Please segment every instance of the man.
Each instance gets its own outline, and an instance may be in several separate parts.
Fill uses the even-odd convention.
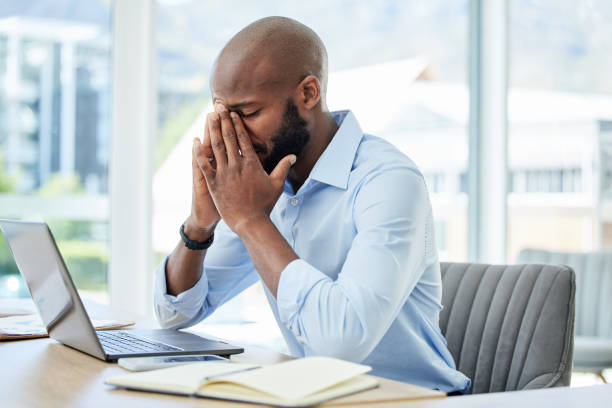
[[[326,107],[327,55],[323,43],[311,29],[289,18],[271,17],[254,22],[235,35],[222,50],[214,66],[211,84],[215,112],[208,114],[203,142],[193,140],[193,210],[181,228],[182,240],[157,270],[155,302],[157,317],[163,327],[181,328],[193,325],[212,313],[216,308],[261,278],[272,310],[293,356],[326,355],[371,365],[373,374],[447,391],[465,391],[471,382],[457,370],[438,327],[441,293],[441,279],[433,233],[432,213],[424,181],[415,164],[386,141],[363,133],[351,111],[330,113]]]

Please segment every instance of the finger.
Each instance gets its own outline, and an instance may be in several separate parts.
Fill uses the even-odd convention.
[[[278,189],[282,189],[291,167],[295,163],[297,159],[295,155],[292,154],[285,157],[281,160],[270,174],[270,179],[273,185]]]
[[[205,162],[200,162],[198,163],[206,181],[207,186],[209,191],[214,193],[215,189],[215,171],[211,165],[208,161],[203,161]]]
[[[206,118],[204,130],[204,135],[202,141],[202,145],[203,145],[205,149],[209,149],[212,156],[212,148],[210,136],[209,119],[209,115],[211,114],[208,114]]]
[[[195,166],[197,166],[197,170],[201,177],[205,177],[205,171],[208,170],[211,174],[215,174],[215,170],[211,163],[210,158],[206,155],[204,147],[197,138],[194,141],[194,152]]]
[[[194,138],[192,150],[192,170],[193,174],[194,182],[200,182],[204,177],[204,175],[200,168],[198,163],[197,158],[202,146],[198,138]]]
[[[255,158],[257,157],[251,141],[246,130],[242,121],[237,113],[231,111],[230,115],[236,132],[237,138],[242,155],[246,158]]]
[[[212,192],[214,189],[214,185],[216,170],[212,165],[208,157],[204,154],[203,147],[200,143],[195,147],[196,151],[195,157],[196,157],[195,161],[198,168],[197,170],[204,179],[205,179],[208,190]]]
[[[212,149],[216,163],[216,169],[223,169],[227,164],[227,155],[221,132],[220,124],[218,114],[215,112],[208,114],[208,119],[209,133]]]
[[[213,168],[217,167],[216,166],[216,162],[214,160],[214,151],[213,153],[210,137],[210,133],[208,123],[208,117],[207,117],[205,125],[205,130],[203,139],[202,144],[202,148],[206,158],[208,158],[208,161],[211,162]]]
[[[216,109],[220,116],[221,130],[223,139],[227,153],[228,163],[230,166],[236,163],[240,158],[238,150],[238,145],[236,137],[236,132],[228,110],[224,105],[220,103],[216,105]]]

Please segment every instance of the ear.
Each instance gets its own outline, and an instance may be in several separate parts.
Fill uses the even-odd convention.
[[[303,107],[303,108],[307,110],[311,110],[318,105],[321,99],[321,85],[319,81],[316,77],[312,75],[307,75],[301,82],[297,88],[296,102],[297,100]]]

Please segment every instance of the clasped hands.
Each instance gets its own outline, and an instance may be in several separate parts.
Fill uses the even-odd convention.
[[[200,229],[214,228],[220,216],[230,228],[239,235],[257,223],[269,221],[269,215],[282,192],[285,180],[291,167],[296,161],[296,155],[289,155],[283,158],[269,175],[264,170],[255,151],[250,138],[241,119],[237,113],[231,112],[223,105],[219,103],[215,105],[215,111],[207,115],[204,138],[202,142],[196,137],[193,146],[194,193],[191,216]]]

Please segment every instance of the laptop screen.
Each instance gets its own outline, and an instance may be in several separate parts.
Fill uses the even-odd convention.
[[[0,226],[10,247],[19,270],[26,282],[31,294],[49,334],[53,338],[63,343],[96,356],[103,358],[103,352],[92,325],[55,243],[53,236],[45,223],[27,222],[8,220],[0,220]]]

